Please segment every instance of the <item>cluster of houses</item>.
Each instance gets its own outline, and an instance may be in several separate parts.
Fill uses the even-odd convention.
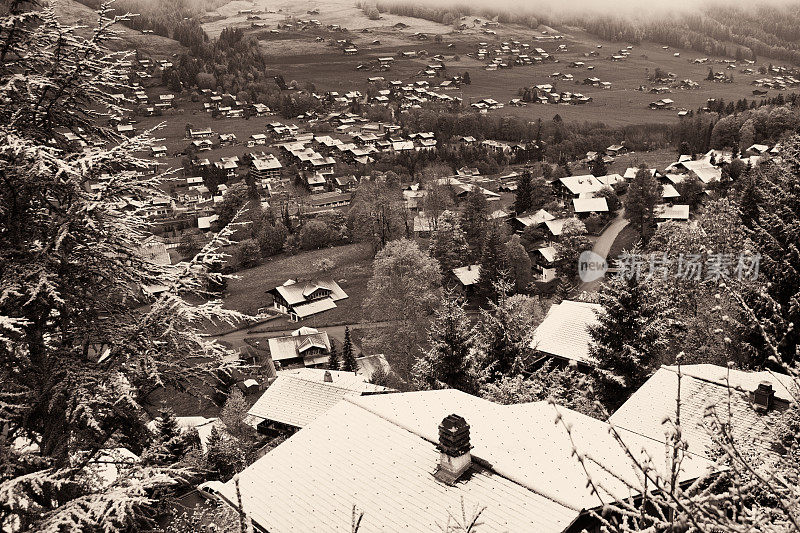
[[[433,105],[460,106],[462,101],[460,97],[450,95],[445,92],[460,88],[461,79],[458,75],[444,79],[439,83],[421,80],[405,83],[398,80],[393,80],[387,83],[385,89],[379,89],[375,95],[370,98],[369,102],[378,105],[387,106],[391,103],[398,103],[401,109],[418,109],[427,104]],[[370,80],[376,83],[384,82],[383,78],[371,78]],[[433,77],[426,74],[425,77]]]
[[[534,103],[545,104],[568,104],[579,105],[591,102],[594,98],[576,92],[564,91],[559,92],[550,84],[541,84],[530,87],[530,101]]]
[[[785,76],[762,77],[752,81],[751,84],[765,89],[785,90],[789,88],[795,88],[800,86],[800,79],[792,75],[787,75]]]
[[[503,42],[490,49],[490,43],[484,42],[480,42],[475,53],[467,54],[471,57],[474,57],[481,61],[488,60],[488,65],[484,68],[491,70],[510,68],[516,65],[521,66],[532,65],[555,60],[555,57],[540,47],[533,47],[528,43],[523,43],[514,39],[513,41]]]
[[[675,399],[681,399],[682,436],[687,449],[677,481],[686,485],[716,469],[714,442],[705,425],[708,409],[721,404],[729,406],[718,412],[750,454],[771,455],[770,427],[796,400],[790,389],[791,377],[770,372],[751,372],[704,364],[661,367],[605,422],[544,401],[503,406],[453,389],[401,393],[369,382],[369,365],[360,362],[356,373],[310,367],[281,370],[255,401],[245,420],[266,439],[291,435],[227,482],[207,482],[199,487],[204,494],[238,509],[260,531],[347,530],[356,518],[364,531],[383,531],[388,523],[398,530],[433,531],[450,516],[471,516],[480,509],[481,530],[568,533],[599,530],[598,515],[606,511],[608,501],[638,501],[644,490],[658,490],[638,485],[634,460],[667,473],[663,420],[675,415]],[[533,334],[531,357],[538,364],[550,360],[584,369],[591,367],[589,327],[596,322],[598,305],[567,300],[553,306]],[[319,349],[327,342],[320,332],[298,330],[292,339],[278,341],[290,355],[302,348]],[[587,483],[587,473],[570,449],[592,457],[592,484]],[[211,419],[184,422],[204,426],[215,423]]]

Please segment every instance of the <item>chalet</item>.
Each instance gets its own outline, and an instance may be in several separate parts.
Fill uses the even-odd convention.
[[[219,142],[220,146],[230,146],[236,143],[237,139],[236,135],[232,133],[227,134],[219,134]]]
[[[535,351],[537,364],[552,358],[556,363],[567,364],[573,363],[585,367],[590,366],[589,349],[591,342],[589,327],[598,323],[597,313],[602,309],[602,305],[568,300],[564,300],[560,303],[553,305],[540,325],[534,330],[531,348]]]
[[[538,281],[546,283],[550,282],[556,279],[557,275],[556,263],[558,258],[558,253],[556,248],[552,246],[548,246],[536,249],[535,264],[534,268],[537,272]]]
[[[754,144],[747,148],[746,153],[750,155],[763,155],[769,152],[770,148],[768,145],[758,144]]]
[[[250,166],[249,173],[257,179],[275,179],[280,178],[282,166],[279,160],[273,154],[265,154],[252,158]]]
[[[353,190],[358,184],[357,178],[353,175],[349,175],[345,176],[339,176],[334,179],[334,183],[337,189],[345,192]]]
[[[292,332],[291,335],[269,338],[268,343],[270,354],[270,359],[275,363],[277,368],[285,368],[294,365],[301,365],[307,367],[318,367],[327,363],[331,345],[327,332],[320,332],[316,329],[308,327],[303,327]]]
[[[684,221],[688,221],[690,213],[690,205],[666,205],[660,204],[655,206],[654,213],[654,217],[657,222],[661,222],[669,220]]]
[[[599,198],[576,198],[572,200],[574,212],[578,215],[584,215],[596,213],[604,213],[609,211],[606,198],[604,196]]]
[[[355,393],[319,394],[305,388],[288,395],[268,416],[277,417],[307,407],[300,416],[286,424],[301,424],[303,428],[219,488],[220,498],[252,519],[255,531],[350,531],[354,515],[348,510],[355,506],[368,531],[383,529],[380,524],[392,524],[395,531],[436,531],[445,516],[471,512],[479,501],[481,530],[548,533],[569,533],[600,530],[597,513],[604,511],[601,503],[631,494],[626,483],[637,478],[634,463],[651,465],[654,470],[668,471],[663,435],[653,440],[629,431],[612,431],[610,424],[543,401],[505,406],[452,389],[388,394]],[[712,462],[686,453],[676,480],[686,484],[706,473]],[[593,468],[593,484],[586,484],[586,474],[567,451],[577,448],[605,468]],[[331,371],[329,384],[338,382]],[[552,423],[557,414],[564,424]]]
[[[456,268],[451,271],[458,283],[460,288],[468,295],[472,293],[479,280],[481,267],[480,265],[467,265],[467,266]]]
[[[653,102],[649,104],[650,109],[658,110],[665,109],[674,109],[674,100],[667,98],[665,98],[660,100]]]
[[[128,136],[132,136],[136,134],[136,128],[131,124],[119,124],[116,128],[118,134]]]
[[[349,205],[351,198],[351,194],[347,192],[340,192],[332,191],[312,195],[304,200],[309,209],[309,212],[319,212],[330,211],[341,207],[345,207]]]
[[[526,228],[531,226],[536,227],[541,225],[548,221],[556,219],[553,215],[543,209],[541,209],[533,214],[514,218],[512,223],[517,231],[522,231]]]
[[[746,446],[745,454],[771,455],[775,450],[769,437],[773,425],[777,424],[788,408],[797,403],[797,397],[790,388],[795,379],[788,375],[771,371],[752,372],[708,364],[661,366],[610,418],[610,423],[652,439],[663,438],[664,432],[662,421],[675,416],[675,402],[680,401],[682,436],[688,447],[687,452],[710,459],[716,459],[716,446],[706,424],[711,409],[720,422],[731,429],[733,440]],[[671,402],[664,402],[667,397]]]
[[[249,139],[247,143],[247,147],[252,147],[256,145],[265,145],[267,142],[267,136],[264,134],[258,133],[256,134],[252,134]]]
[[[231,179],[237,176],[238,168],[238,158],[234,157],[230,158],[221,158],[220,162],[215,162],[214,166],[225,175],[227,179]]]
[[[279,371],[275,380],[248,411],[245,421],[263,434],[271,435],[284,434],[291,434],[306,426],[325,413],[345,397],[394,392],[386,387],[370,384],[366,375],[350,372],[325,370],[316,368],[301,368],[299,369]],[[311,333],[279,338],[280,342],[270,343],[270,350],[275,343],[276,349],[289,355],[310,344],[331,346],[326,333]],[[328,359],[327,355],[315,359]],[[315,331],[311,328],[300,328]]]
[[[663,184],[662,189],[662,199],[666,201],[672,201],[676,198],[680,197],[680,194],[674,186],[675,185],[669,184]]]
[[[167,147],[163,145],[158,145],[160,146],[152,146],[151,149],[151,153],[152,157],[156,158],[160,158],[168,156],[167,155]]]
[[[559,179],[559,183],[566,196],[576,198],[591,196],[606,186],[594,176],[590,174],[588,175],[570,176],[564,177]]]
[[[328,280],[300,282],[288,279],[284,284],[267,291],[273,298],[274,308],[289,315],[291,320],[296,321],[336,307],[335,302],[349,297],[334,280]]]
[[[262,117],[267,116],[270,112],[270,108],[264,104],[260,103],[255,103],[251,105],[251,112],[254,116],[258,117]]]
[[[163,94],[159,96],[159,105],[163,107],[172,107],[175,97],[173,94]]]
[[[210,128],[206,128],[197,130],[193,129],[189,129],[189,137],[192,139],[200,139],[212,137],[214,133]]]
[[[623,153],[624,153],[628,150],[622,145],[610,145],[606,150],[606,155],[616,157]]]
[[[722,176],[721,170],[711,163],[710,160],[687,160],[669,165],[666,170],[668,172],[681,172],[696,176],[699,180],[705,184],[720,180]]]
[[[192,141],[190,145],[192,149],[193,149],[199,152],[206,151],[210,151],[213,147],[213,142],[208,139],[197,139]]]
[[[314,173],[306,177],[306,184],[309,189],[312,193],[320,192],[324,192],[327,184],[327,179],[323,175]]]

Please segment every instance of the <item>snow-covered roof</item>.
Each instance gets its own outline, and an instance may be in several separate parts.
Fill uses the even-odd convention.
[[[434,531],[450,512],[460,516],[463,509],[483,508],[481,532],[530,531],[540,533],[561,533],[585,510],[600,507],[601,501],[586,482],[586,472],[569,452],[574,446],[563,425],[552,422],[558,412],[571,427],[578,448],[609,469],[586,463],[605,500],[630,497],[624,481],[639,485],[630,458],[611,433],[607,423],[543,402],[504,406],[454,390],[430,391],[345,397],[283,443],[244,470],[238,477],[242,506],[258,527],[270,531],[292,532],[350,530],[353,505],[363,514],[362,531]],[[469,425],[472,461],[467,474],[453,485],[441,483],[433,475],[440,460],[438,425],[453,412],[465,418]],[[640,461],[646,452],[653,458],[654,468],[666,469],[662,443],[620,429],[621,438]],[[680,472],[680,481],[695,479],[709,467],[707,461],[689,456]],[[231,502],[237,501],[234,481],[225,484],[221,494]]]
[[[555,304],[551,307],[542,323],[535,329],[531,347],[542,353],[559,357],[565,359],[583,362],[589,362],[589,350],[591,339],[588,328],[597,323],[597,312],[601,310],[603,306],[596,304],[565,300],[559,304]]]

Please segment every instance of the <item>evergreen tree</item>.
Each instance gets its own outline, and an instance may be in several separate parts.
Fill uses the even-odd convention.
[[[482,295],[490,299],[494,299],[498,296],[495,289],[498,282],[506,277],[508,265],[504,243],[504,233],[498,225],[493,223],[488,226],[483,245],[483,251],[480,264],[481,267],[478,282],[478,287]]]
[[[238,387],[233,386],[220,414],[220,419],[223,423],[230,434],[238,438],[242,438],[249,435],[250,426],[246,425],[244,421],[249,408],[242,392]]]
[[[506,244],[506,248],[505,252],[510,276],[514,284],[515,291],[518,293],[525,291],[532,278],[532,263],[529,255],[522,243],[519,235],[513,235]]]
[[[544,177],[538,177],[533,179],[531,184],[532,190],[531,195],[532,201],[531,210],[535,211],[543,208],[555,200],[555,197],[553,188]],[[542,169],[547,169],[552,173],[552,167],[547,163]]]
[[[156,421],[156,439],[163,442],[167,442],[181,435],[181,432],[176,417],[172,409],[162,408]]]
[[[577,218],[573,218],[566,221],[563,226],[560,241],[557,245],[558,255],[558,259],[557,266],[560,274],[564,281],[572,280],[578,275],[578,265],[579,257],[581,253],[592,248],[592,243],[587,236],[587,230],[585,224]]]
[[[337,345],[335,339],[331,338],[330,341],[330,353],[327,368],[330,370],[340,370],[341,360],[338,351]]]
[[[358,365],[353,348],[349,326],[346,326],[342,353],[342,359],[341,370],[348,372],[358,372]]]
[[[152,461],[154,464],[165,465],[172,465],[181,459],[189,448],[189,444],[178,424],[175,414],[171,409],[164,408],[159,411],[159,416],[156,420],[154,441],[151,447]]]
[[[530,172],[525,169],[517,178],[517,188],[515,192],[515,200],[513,206],[514,211],[518,215],[520,215],[531,209],[533,201],[533,187],[532,178]]]
[[[646,167],[641,167],[637,173],[630,185],[625,200],[625,217],[630,223],[632,227],[639,231],[645,241],[651,236],[655,222],[655,206],[661,200],[662,186]]]
[[[457,215],[450,211],[445,211],[440,217],[437,225],[431,235],[429,249],[430,255],[439,262],[442,272],[446,273],[457,267],[463,266],[469,252],[469,248],[464,231],[462,229]]]
[[[163,195],[163,176],[150,173],[144,156],[153,143],[147,131],[123,141],[101,118],[127,114],[112,95],[134,91],[127,81],[129,54],[111,51],[105,45],[118,39],[116,23],[130,20],[103,3],[93,29],[60,22],[57,8],[37,2],[5,2],[0,13],[0,205],[0,422],[3,442],[23,436],[36,445],[21,449],[0,444],[0,522],[16,531],[131,531],[151,529],[155,494],[169,496],[181,471],[145,461],[117,465],[114,483],[98,483],[97,470],[90,460],[110,446],[141,452],[152,443],[142,400],[160,386],[170,391],[179,386],[196,395],[214,380],[213,371],[229,366],[230,351],[198,330],[206,323],[232,323],[246,317],[207,299],[208,265],[223,258],[221,248],[233,236],[229,229],[211,237],[199,256],[179,265],[158,265],[142,246],[155,229],[146,210],[134,206]],[[66,131],[81,137],[92,149],[86,150],[62,142]],[[142,287],[164,286],[163,295],[143,294]],[[89,184],[100,180],[103,191],[91,191]]]
[[[593,341],[590,347],[590,356],[595,362],[594,374],[601,398],[608,407],[616,407],[621,403],[646,380],[649,374],[660,362],[659,357],[668,337],[666,325],[669,314],[652,303],[636,276],[632,276],[614,276],[604,284],[599,294],[602,307],[597,324],[590,326],[589,331]]]
[[[478,334],[480,359],[490,381],[494,381],[504,376],[515,375],[526,369],[531,350],[532,333],[543,318],[543,311],[538,299],[522,295],[510,296],[511,286],[506,280],[500,280],[495,287],[498,298],[497,304],[490,301],[487,309],[481,310]]]
[[[478,372],[473,351],[475,331],[469,324],[469,320],[464,309],[464,302],[448,291],[443,294],[441,306],[435,313],[428,332],[429,348],[415,364],[413,370],[413,381],[421,388],[433,389],[454,388],[475,395],[478,390]]]
[[[759,216],[759,206],[762,200],[756,181],[753,177],[748,176],[740,193],[739,200],[740,211],[743,223],[748,227],[752,229],[754,221],[757,221]]]
[[[468,259],[470,263],[475,263],[479,261],[483,251],[483,246],[488,218],[488,205],[485,197],[480,191],[472,191],[467,194],[464,207],[461,216],[461,227],[463,228],[470,250],[469,258]]]
[[[591,161],[591,171],[592,175],[597,176],[603,176],[607,175],[608,168],[601,153],[599,154]]]

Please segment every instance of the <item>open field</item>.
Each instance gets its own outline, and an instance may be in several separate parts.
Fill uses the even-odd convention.
[[[652,111],[647,107],[650,102],[666,97],[674,99],[676,109],[692,110],[704,105],[708,98],[722,98],[729,101],[752,96],[750,83],[756,76],[739,73],[740,69],[724,71],[735,75],[733,84],[705,81],[709,66],[719,71],[725,67],[712,61],[706,64],[692,63],[701,54],[647,43],[635,46],[627,60],[613,63],[608,57],[626,44],[605,41],[575,28],[557,28],[557,32],[565,36],[562,41],[537,42],[533,39],[542,32],[507,24],[496,28],[497,35],[485,35],[470,19],[461,21],[471,24],[466,30],[454,31],[451,27],[424,20],[385,14],[377,21],[370,20],[349,0],[297,4],[283,0],[276,2],[261,0],[250,2],[236,0],[218,9],[203,26],[212,37],[228,26],[250,27],[250,22],[238,10],[249,9],[264,11],[259,15],[269,28],[252,30],[260,38],[265,52],[288,81],[313,82],[319,90],[366,90],[368,77],[382,76],[389,80],[414,81],[417,74],[430,62],[426,59],[397,59],[390,71],[384,73],[356,68],[380,57],[397,55],[398,51],[425,50],[431,55],[443,54],[450,75],[469,70],[472,84],[451,93],[469,103],[487,97],[504,103],[516,97],[519,88],[539,84],[552,84],[560,91],[581,92],[595,100],[583,106],[530,104],[525,107],[509,107],[489,113],[518,116],[532,120],[539,118],[550,119],[556,114],[569,121],[603,122],[609,125],[672,123],[679,121],[676,110]],[[490,50],[511,39],[530,43],[532,47],[542,47],[559,61],[486,72],[484,63],[466,56],[476,51],[479,42],[486,42]],[[636,90],[640,85],[651,86],[647,78],[656,68],[675,73],[677,81],[690,79],[701,84],[700,90],[680,90],[660,95]],[[281,29],[279,34],[268,33],[280,22],[309,18],[319,19],[322,27],[306,31]],[[359,48],[359,56],[346,56],[330,42],[347,38]],[[586,77],[597,77],[612,84],[608,90],[581,84]],[[441,44],[431,39],[422,41],[413,36],[417,32],[444,36]],[[571,73],[576,81],[561,81],[548,77],[555,72]],[[595,70],[569,67],[571,61],[582,61]],[[324,26],[337,24],[350,30],[346,32],[328,31]],[[567,52],[556,52],[559,44],[567,44]],[[319,14],[306,14],[312,8],[319,8]],[[397,29],[392,26],[400,22],[408,28]],[[590,51],[597,51],[599,56],[585,57]]]

